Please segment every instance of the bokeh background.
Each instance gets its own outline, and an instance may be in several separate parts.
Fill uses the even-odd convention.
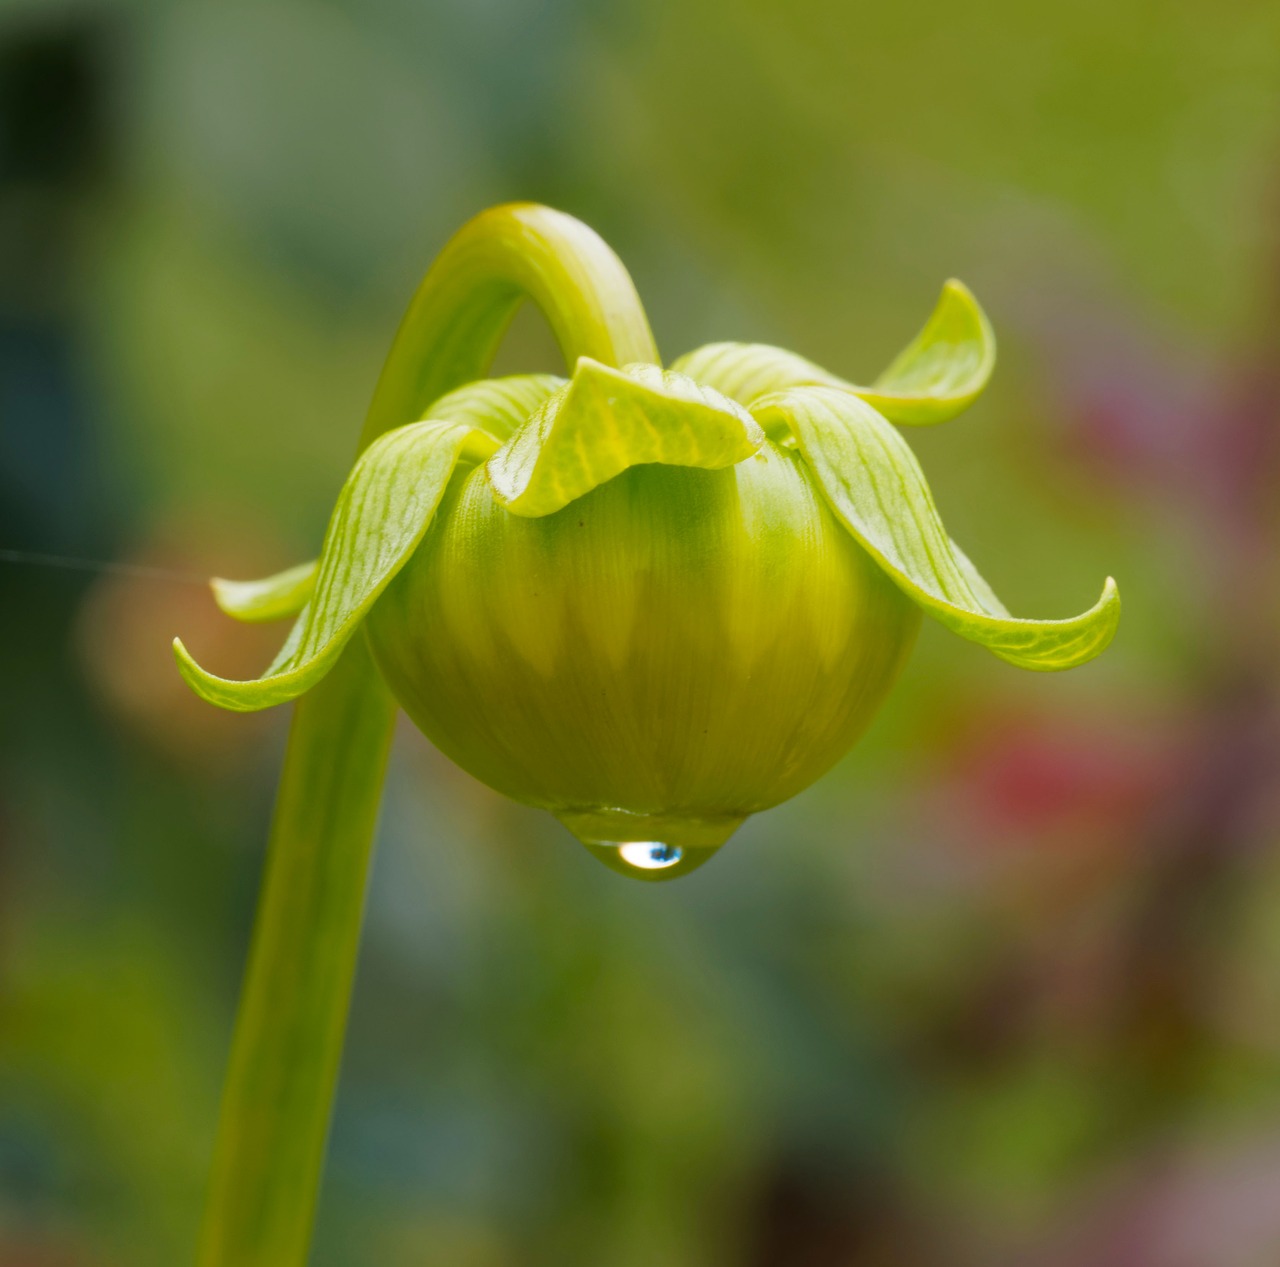
[[[110,561],[133,572],[0,563],[0,1257],[3,1267],[167,1267],[190,1260],[286,716],[223,716],[188,697],[169,658],[173,633],[225,670],[257,671],[278,634],[229,625],[194,577],[260,573],[313,555],[392,331],[422,271],[453,228],[486,204],[517,197],[548,201],[594,224],[631,266],[667,357],[712,338],[776,341],[850,376],[870,376],[918,328],[945,277],[962,276],[985,302],[1002,341],[995,384],[963,420],[912,436],[951,528],[1016,611],[1055,616],[1083,609],[1113,572],[1127,603],[1119,639],[1103,660],[1063,677],[1024,674],[929,625],[900,687],[861,746],[815,789],[753,821],[707,869],[668,887],[632,884],[596,864],[549,818],[491,795],[405,729],[395,749],[314,1257],[316,1267],[1256,1267],[1280,1262],[1280,809],[1275,496],[1280,408],[1280,9],[1268,0],[849,4],[834,0],[371,0],[129,4],[7,1],[0,8],[0,548]],[[551,368],[555,354],[538,320],[517,320],[501,368]]]

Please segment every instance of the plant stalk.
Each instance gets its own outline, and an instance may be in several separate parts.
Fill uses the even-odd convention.
[[[307,1257],[357,957],[371,847],[396,710],[361,638],[355,638],[328,677],[295,705],[268,850],[268,859],[224,1090],[198,1267],[304,1267]],[[483,213],[464,226],[437,258],[411,303],[385,364],[360,438],[361,450],[387,430],[417,419],[443,393],[485,374],[513,314],[526,299],[542,308],[570,369],[582,354],[611,365],[659,359],[638,295],[621,262],[595,233],[569,216],[532,204],[508,204]]]

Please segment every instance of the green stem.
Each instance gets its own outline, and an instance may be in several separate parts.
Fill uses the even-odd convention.
[[[355,639],[326,679],[296,705],[278,796],[267,865],[224,1093],[198,1267],[300,1267],[306,1261],[358,949],[370,851],[396,707],[373,667],[362,639]],[[417,418],[440,394],[484,374],[517,306],[530,298],[547,317],[569,367],[583,354],[613,365],[659,359],[642,308],[626,270],[599,237],[572,217],[530,204],[513,204],[487,211],[464,226],[437,258],[410,305],[380,378],[360,440],[361,449],[387,430]]]
[[[279,789],[263,889],[225,1089],[200,1258],[201,1267],[304,1263],[358,945],[368,859],[395,714],[394,702],[374,671],[362,640],[355,640],[324,681],[296,705]]]

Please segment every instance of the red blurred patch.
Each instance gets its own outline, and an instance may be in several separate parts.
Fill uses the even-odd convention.
[[[1130,837],[1158,800],[1176,786],[1185,750],[1177,724],[1135,721],[1109,714],[1082,719],[995,709],[967,723],[944,755],[930,798],[931,810],[960,827],[961,838],[983,849],[1090,844]]]

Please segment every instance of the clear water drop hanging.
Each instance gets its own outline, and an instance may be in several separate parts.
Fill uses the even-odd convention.
[[[718,847],[683,846],[661,841],[587,841],[582,842],[591,854],[611,869],[634,879],[651,882],[675,879],[699,868],[718,852]]]

